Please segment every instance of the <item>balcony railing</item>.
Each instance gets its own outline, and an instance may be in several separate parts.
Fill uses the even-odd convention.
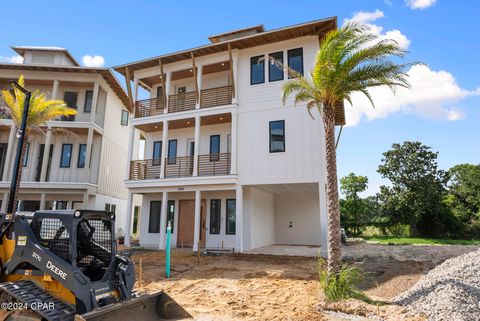
[[[231,85],[201,90],[200,105],[201,108],[206,108],[211,107],[232,104],[232,99],[233,89]]]
[[[189,92],[185,93],[181,93],[169,96],[168,111],[170,113],[191,110],[195,109],[196,101],[196,93],[194,92]]]
[[[229,175],[231,166],[231,153],[219,153],[215,154],[198,155],[198,176],[208,176]],[[129,180],[160,179],[161,167],[161,159],[151,159],[147,160],[135,160],[131,162]],[[184,157],[165,158],[165,163],[164,178],[172,178],[189,177],[193,176],[194,164],[194,156],[182,156]]]
[[[149,99],[136,101],[135,106],[135,116],[136,118],[141,117],[153,116],[154,115],[163,114],[165,109],[165,103],[163,99],[164,98],[151,98],[153,99]]]

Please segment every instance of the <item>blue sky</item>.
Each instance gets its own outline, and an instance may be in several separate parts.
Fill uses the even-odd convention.
[[[384,152],[394,143],[409,140],[419,140],[439,152],[439,166],[445,170],[458,163],[479,163],[480,157],[479,123],[480,119],[480,66],[478,62],[480,25],[479,21],[480,3],[476,0],[451,1],[443,0],[405,0],[279,1],[140,1],[127,0],[107,1],[45,1],[6,2],[2,4],[2,19],[3,31],[0,40],[0,60],[7,61],[15,54],[7,46],[15,45],[58,46],[67,48],[80,62],[84,55],[103,56],[105,65],[112,66],[207,43],[207,36],[237,28],[260,24],[270,29],[337,15],[340,23],[353,17],[366,23],[381,37],[392,37],[402,43],[410,52],[406,61],[423,61],[427,66],[410,71],[415,86],[410,93],[399,91],[394,96],[387,92],[380,91],[373,93],[378,104],[373,110],[359,96],[353,108],[348,106],[347,116],[350,126],[344,128],[338,152],[339,177],[352,172],[368,176],[370,180],[369,194],[374,194],[383,183],[376,170]]]

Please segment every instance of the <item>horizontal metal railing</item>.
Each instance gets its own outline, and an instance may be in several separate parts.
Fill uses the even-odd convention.
[[[171,113],[184,111],[191,110],[195,109],[196,103],[196,93],[194,90],[193,92],[181,93],[169,96],[168,108],[168,112]]]
[[[211,154],[199,155],[198,160],[198,176],[207,176],[228,175],[230,174],[231,162],[231,153],[219,153],[215,154]]]
[[[219,87],[206,89],[201,90],[200,101],[200,107],[205,108],[224,105],[228,105],[232,103],[233,87],[230,85],[226,86]]]
[[[163,98],[150,98],[152,99],[148,99],[136,101],[135,106],[135,118],[152,116],[154,115],[163,114],[165,109],[165,103]]]

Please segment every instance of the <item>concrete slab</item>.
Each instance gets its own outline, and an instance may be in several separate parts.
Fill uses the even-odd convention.
[[[293,256],[315,257],[319,256],[320,246],[291,245],[272,245],[268,246],[262,247],[247,251],[244,251],[244,253],[249,254],[278,255]]]

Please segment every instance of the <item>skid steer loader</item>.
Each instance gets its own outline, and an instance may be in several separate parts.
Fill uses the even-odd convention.
[[[31,321],[35,320],[62,321],[80,320],[101,321],[161,320],[190,318],[189,314],[183,309],[164,292],[142,295],[134,292],[135,274],[133,261],[128,257],[117,253],[115,233],[115,214],[102,211],[83,210],[37,211],[32,216],[13,214],[13,207],[21,156],[22,145],[24,141],[30,97],[30,92],[14,82],[12,83],[25,93],[25,104],[10,189],[10,195],[6,214],[0,214],[0,321],[6,320]]]

